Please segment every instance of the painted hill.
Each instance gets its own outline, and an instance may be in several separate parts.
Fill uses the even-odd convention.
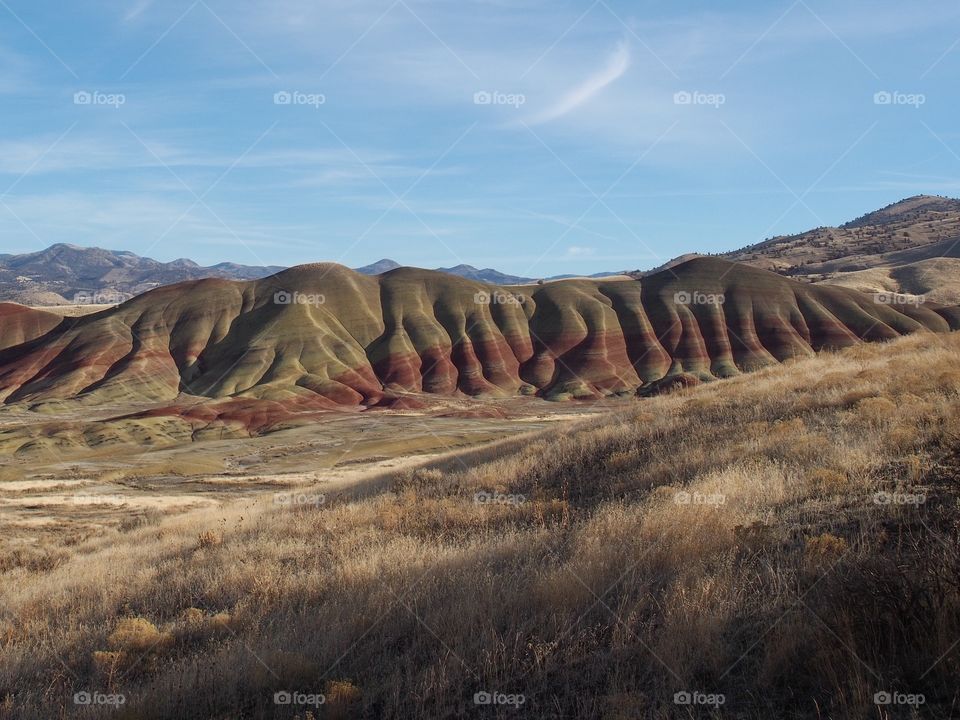
[[[62,319],[59,315],[11,303],[0,303],[0,350],[25,343],[45,334],[61,323]]]
[[[524,287],[500,288],[436,272],[403,268],[372,278],[334,264],[297,266],[266,279],[243,282],[209,279],[160,288],[96,315],[65,319],[43,335],[0,351],[0,401],[36,403],[75,398],[88,402],[145,401],[176,404],[188,396],[243,399],[250,423],[258,410],[249,400],[271,401],[288,412],[345,406],[381,406],[402,402],[406,393],[497,395],[535,394],[554,399],[654,392],[667,386],[729,376],[824,349],[887,339],[922,330],[942,332],[960,327],[960,310],[932,305],[888,305],[850,289],[800,283],[766,271],[710,258],[699,258],[641,280],[569,280]],[[0,334],[9,346],[21,338],[23,324],[0,318]]]

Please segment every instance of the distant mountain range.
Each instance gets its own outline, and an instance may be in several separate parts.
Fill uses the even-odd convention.
[[[284,270],[282,266],[247,266],[227,262],[205,267],[187,259],[180,259],[166,263],[139,256],[131,252],[81,247],[68,244],[57,244],[38,252],[18,255],[0,254],[0,300],[35,306],[51,306],[71,304],[115,304],[157,287],[190,280],[213,278],[236,280],[250,280],[263,278]],[[537,279],[506,274],[490,268],[481,269],[462,264],[454,267],[436,269],[442,272],[472,280],[500,285],[534,284]],[[355,270],[363,275],[378,275],[401,267],[400,263],[390,259],[383,259]],[[590,277],[600,278],[618,273],[601,273]]]
[[[506,274],[490,268],[480,269],[465,264],[461,264],[454,267],[446,268],[436,268],[436,270],[468,279],[500,285],[506,285],[529,284],[537,281],[536,279]],[[382,259],[374,263],[354,270],[366,275],[378,275],[402,267],[401,264],[391,259]]]
[[[822,227],[796,235],[775,237],[742,249],[720,254],[720,258],[770,270],[806,282],[845,286],[865,291],[925,295],[927,299],[949,304],[960,303],[960,200],[924,195],[907,198],[838,227]],[[166,263],[125,252],[58,244],[39,252],[19,255],[0,255],[0,301],[12,301],[27,305],[114,304],[154,288],[183,281],[210,278],[253,281],[286,269],[279,266],[256,267],[224,262],[207,268],[185,258]],[[539,280],[463,264],[436,270],[470,280],[499,285],[529,285]],[[362,275],[378,275],[401,268],[401,264],[391,259],[383,259],[355,270]],[[693,252],[674,259],[651,271],[628,273],[637,278],[668,269],[700,255]],[[593,274],[590,278],[603,278],[626,273],[622,271]],[[557,275],[544,280],[566,279],[574,275]]]
[[[467,279],[499,285],[526,285],[538,282],[538,278],[510,275],[491,268],[480,269],[464,263],[453,267],[447,267],[435,268],[435,270]],[[378,275],[402,267],[400,263],[390,259],[381,259],[375,263],[355,269],[356,272],[367,275]],[[602,272],[584,277],[596,279],[623,274],[623,270],[619,272]],[[564,274],[542,278],[548,280],[567,279],[578,276],[569,274]]]
[[[28,305],[97,304],[114,304],[157,287],[184,281],[211,278],[242,280],[258,279],[282,271],[283,267],[252,267],[226,262],[205,268],[186,258],[166,263],[142,257],[130,252],[80,247],[68,244],[57,244],[38,252],[18,255],[0,254],[0,300],[8,300]]]

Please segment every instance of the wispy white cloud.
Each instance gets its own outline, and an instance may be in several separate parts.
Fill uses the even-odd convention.
[[[630,65],[630,50],[625,42],[621,42],[608,57],[604,66],[581,83],[570,90],[558,101],[537,114],[525,119],[525,123],[533,125],[545,123],[559,118],[573,111],[586,103],[598,93],[624,75]]]
[[[124,15],[124,22],[130,22],[135,20],[138,18],[153,5],[154,0],[140,0],[130,7]]]
[[[112,136],[85,134],[67,136],[58,142],[53,134],[0,141],[0,175],[17,175],[28,172],[33,176],[72,171],[103,170],[132,170],[168,167],[174,168],[239,169],[302,169],[304,184],[364,179],[377,181],[370,171],[381,177],[416,177],[426,170],[426,164],[410,162],[396,153],[362,148],[350,151],[337,147],[330,148],[280,147],[251,151],[238,160],[241,150],[235,155],[209,152],[198,146],[176,145],[149,137],[144,139],[151,150],[146,149],[134,136],[116,132]]]

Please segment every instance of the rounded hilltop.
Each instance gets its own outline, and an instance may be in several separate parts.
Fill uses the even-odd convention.
[[[960,311],[932,304],[883,303],[855,290],[798,282],[764,270],[712,257],[699,257],[638,280],[616,281],[574,279],[524,287],[501,287],[430,270],[400,267],[372,277],[332,262],[302,265],[253,281],[203,280],[161,288],[98,314],[53,324],[30,342],[23,342],[13,321],[6,322],[13,346],[0,355],[0,399],[9,402],[89,397],[170,400],[184,393],[218,398],[239,397],[353,406],[378,404],[404,393],[508,396],[532,394],[555,399],[652,392],[675,377],[693,383],[725,377],[819,351],[926,330],[946,331],[960,327]]]

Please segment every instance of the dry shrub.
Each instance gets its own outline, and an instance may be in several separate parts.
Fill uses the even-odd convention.
[[[549,500],[536,500],[521,506],[528,514],[532,514],[536,524],[542,527],[555,522],[559,522],[563,526],[569,524],[571,512],[570,501],[557,499],[551,499]]]
[[[885,436],[885,442],[890,449],[899,452],[904,452],[917,449],[922,441],[922,436],[920,430],[914,425],[902,425],[890,429]]]
[[[849,550],[849,544],[847,540],[830,533],[824,533],[818,536],[811,537],[806,540],[803,557],[804,568],[810,572],[822,571],[834,565]]]
[[[198,608],[191,607],[182,612],[180,624],[176,631],[177,640],[200,643],[225,636],[233,632],[236,624],[234,617],[230,613],[224,612],[209,614]]]
[[[338,720],[345,720],[356,716],[356,710],[362,700],[362,693],[359,687],[347,680],[335,680],[326,682],[325,691],[325,697],[326,701],[324,706],[328,717]]]
[[[792,436],[790,439],[785,439],[775,451],[777,457],[786,462],[801,467],[805,467],[822,460],[825,449],[830,447],[830,441],[820,433],[807,431],[802,434]]]
[[[611,470],[621,470],[635,466],[639,455],[633,451],[616,451],[608,456],[606,460],[606,467]]]
[[[775,440],[794,440],[805,436],[808,432],[806,424],[802,418],[793,418],[788,420],[779,420],[770,425],[766,430],[769,437]]]
[[[865,399],[876,397],[876,390],[869,388],[856,388],[858,389],[848,390],[841,395],[837,404],[841,407],[851,408],[855,406],[861,401]]]
[[[223,535],[213,530],[207,530],[198,534],[197,549],[199,550],[218,547],[223,544]]]
[[[165,517],[165,513],[161,510],[154,508],[148,508],[142,511],[134,513],[125,517],[120,523],[119,528],[121,532],[129,532],[138,528],[157,525]]]
[[[737,544],[740,549],[749,553],[753,553],[758,552],[766,548],[772,541],[773,531],[770,525],[758,520],[745,525],[736,525],[734,528],[734,537]]]
[[[69,553],[59,548],[49,548],[29,546],[14,549],[0,555],[0,572],[5,572],[19,568],[25,569],[31,572],[48,572],[54,569],[69,558]]]
[[[834,495],[846,492],[850,490],[852,482],[847,474],[832,469],[818,468],[809,475],[808,481],[816,493],[820,495]]]
[[[172,646],[174,638],[170,632],[161,632],[155,625],[145,618],[135,617],[122,619],[107,639],[108,650],[97,650],[92,653],[91,658],[94,670],[102,676],[110,686],[119,672],[125,674],[137,669],[149,672],[154,667],[157,656]]]
[[[400,475],[394,483],[393,488],[394,493],[401,494],[406,491],[410,491],[415,492],[421,490],[428,490],[437,488],[444,481],[444,475],[441,470],[434,468],[416,468]]]
[[[128,663],[127,654],[119,651],[95,651],[92,655],[92,661],[95,671],[107,680],[108,686],[112,684],[113,679]]]
[[[898,410],[897,405],[890,399],[883,397],[869,397],[856,402],[855,409],[858,415],[864,420],[872,425],[878,425],[889,422],[896,417]]]
[[[121,621],[107,639],[108,645],[115,650],[128,653],[145,652],[160,648],[169,643],[170,635],[161,632],[154,624],[144,618],[126,618]]]
[[[939,391],[946,393],[955,393],[960,392],[960,370],[954,369],[940,373],[937,378],[936,386]]]
[[[903,458],[902,464],[904,479],[907,484],[917,484],[923,479],[928,469],[928,459],[918,454],[914,453]]]

